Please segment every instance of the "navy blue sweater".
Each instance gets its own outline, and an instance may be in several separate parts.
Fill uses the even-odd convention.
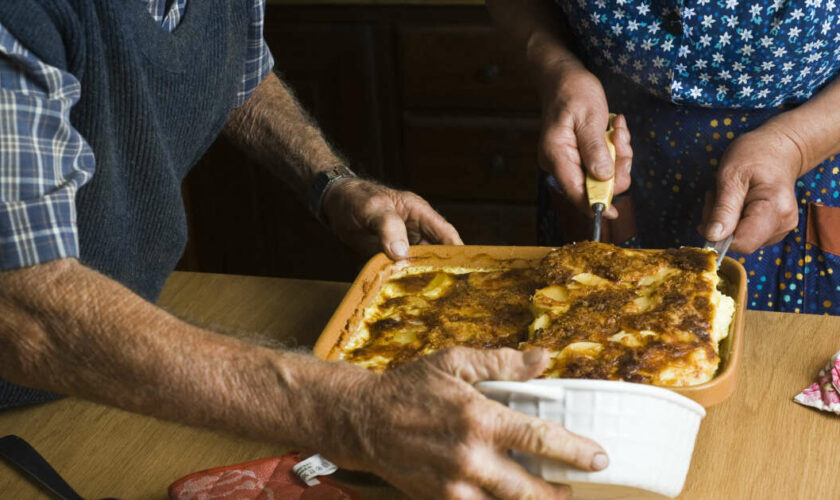
[[[171,33],[160,27],[138,0],[4,0],[0,2],[0,21],[21,43],[47,63],[71,73],[81,81],[81,98],[71,111],[71,123],[84,136],[94,151],[96,166],[93,178],[79,190],[76,200],[81,262],[115,279],[148,300],[156,300],[167,276],[172,272],[186,244],[186,222],[180,188],[183,178],[220,132],[232,108],[245,61],[248,21],[247,2],[234,0],[191,0],[179,26]],[[44,399],[44,393],[14,386],[0,380],[0,408]]]

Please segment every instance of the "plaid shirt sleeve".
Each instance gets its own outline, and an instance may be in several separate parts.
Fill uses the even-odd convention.
[[[0,23],[0,270],[16,269],[66,257],[79,257],[75,207],[75,193],[94,173],[94,157],[91,148],[70,123],[69,110],[80,98],[80,85],[75,77],[43,62],[19,43],[4,26]]]
[[[274,61],[271,53],[263,37],[263,31],[265,12],[265,0],[252,0],[250,10],[250,24],[248,30],[248,44],[245,65],[237,96],[236,107],[241,106],[274,66]]]
[[[30,266],[62,258],[80,256],[76,226],[75,195],[77,190],[93,176],[95,162],[92,149],[70,123],[69,111],[80,97],[80,83],[73,75],[46,64],[20,44],[4,26],[0,23],[0,271]],[[275,64],[263,36],[265,0],[252,0],[246,59],[235,105],[242,105]],[[167,13],[164,1],[148,0],[151,14],[161,22],[163,27],[170,30],[177,26],[187,0],[174,1]]]

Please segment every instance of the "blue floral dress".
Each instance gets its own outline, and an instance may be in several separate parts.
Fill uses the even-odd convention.
[[[703,244],[697,230],[706,193],[714,188],[718,161],[732,139],[759,126],[773,116],[802,103],[830,83],[840,69],[840,9],[833,0],[692,0],[576,0],[559,3],[565,14],[567,27],[575,36],[579,56],[603,82],[611,111],[627,115],[634,153],[631,187],[627,195],[632,201],[632,210],[624,209],[624,226],[632,225],[634,230],[614,241],[623,245],[655,248]],[[748,307],[755,309],[840,315],[840,160],[832,157],[797,181],[796,192],[799,203],[799,225],[781,242],[747,255],[732,255],[745,265],[749,278]],[[558,245],[569,241],[569,210],[559,204],[555,186],[544,175],[539,195],[541,244]]]

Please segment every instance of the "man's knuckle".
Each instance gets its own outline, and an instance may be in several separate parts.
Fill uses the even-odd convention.
[[[460,439],[451,449],[451,459],[457,476],[457,472],[459,471],[463,464],[467,463],[470,459],[471,450],[468,442],[464,439]]]
[[[443,486],[440,497],[443,500],[460,500],[462,493],[462,488],[456,483],[452,482],[448,482]]]
[[[530,450],[534,453],[540,455],[545,455],[551,450],[552,440],[550,439],[551,433],[551,427],[547,422],[535,419],[530,421],[524,426],[523,431],[527,433],[526,438],[528,441]]]
[[[369,213],[379,211],[383,206],[383,200],[381,195],[377,194],[366,198],[362,205],[362,210]]]
[[[442,357],[446,360],[453,363],[463,363],[467,358],[470,351],[467,347],[461,346],[454,346],[445,349],[442,353]]]
[[[477,451],[475,447],[469,447],[462,455],[462,457],[458,466],[458,473],[461,478],[472,479],[476,479],[482,477],[482,472],[485,468],[485,458]]]
[[[492,431],[491,427],[492,421],[492,415],[489,415],[484,400],[478,398],[474,398],[463,403],[459,408],[460,418],[467,431],[466,436],[485,436]]]
[[[475,493],[474,489],[469,487],[466,483],[459,481],[447,481],[443,486],[440,498],[447,500],[469,500],[475,498]]]

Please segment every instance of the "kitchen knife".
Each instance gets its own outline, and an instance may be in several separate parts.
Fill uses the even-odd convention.
[[[605,181],[601,181],[587,174],[585,184],[589,204],[594,214],[593,223],[593,241],[599,242],[601,240],[602,218],[603,212],[609,209],[614,194],[615,176]],[[615,163],[616,155],[613,139],[613,135],[615,131],[613,124],[616,115],[612,113],[609,116],[609,124],[605,135],[608,149],[614,164]]]
[[[718,269],[719,269],[722,261],[726,254],[731,243],[734,238],[734,232],[726,238],[722,240],[715,242],[707,240],[703,248],[706,250],[714,250],[719,255],[716,259],[716,264]]]

